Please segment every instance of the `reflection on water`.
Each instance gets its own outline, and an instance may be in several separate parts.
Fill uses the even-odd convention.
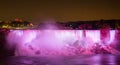
[[[12,57],[8,58],[5,60],[3,60],[7,62],[4,64],[9,65],[120,65],[120,55],[111,55],[105,54],[103,55],[86,55],[82,56],[84,55],[80,56],[56,56],[52,57],[54,56],[50,57],[23,57],[17,56],[19,57],[15,56],[17,57]]]

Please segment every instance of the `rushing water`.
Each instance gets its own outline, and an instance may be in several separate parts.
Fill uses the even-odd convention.
[[[82,30],[11,30],[7,37],[9,47],[15,47],[15,55],[18,56],[36,56],[53,55],[84,55],[104,53],[119,54],[120,52],[111,46],[112,44],[116,44],[117,42],[115,35],[116,35],[116,31],[114,30]]]

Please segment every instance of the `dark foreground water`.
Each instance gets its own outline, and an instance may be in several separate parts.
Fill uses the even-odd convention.
[[[9,57],[2,59],[1,57],[0,61],[1,59],[0,64],[1,65],[120,65],[120,55],[111,55],[105,54],[103,55],[86,55],[82,56],[84,55],[78,56],[56,56],[46,57],[48,56],[44,57],[33,57],[19,56]]]

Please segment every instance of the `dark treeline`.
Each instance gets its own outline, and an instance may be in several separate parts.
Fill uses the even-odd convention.
[[[63,29],[70,30],[68,29],[72,30],[70,29],[75,29],[78,30],[76,29],[81,30],[85,29],[88,30],[95,30],[103,28],[110,28],[111,30],[118,29],[120,28],[120,20],[95,20],[93,21],[73,21],[63,22],[49,23],[48,24],[57,26],[59,29]],[[37,22],[40,23],[33,26],[34,25],[30,22],[26,21],[19,22],[21,21],[12,21],[7,23],[3,21],[1,22],[0,23],[0,28],[10,28],[15,27],[13,28],[18,27],[32,27],[36,29],[42,29],[40,28],[45,29],[47,28],[45,27],[47,23],[43,23],[45,22],[41,23]]]
[[[67,30],[71,29],[75,29],[78,30],[76,29],[81,30],[85,29],[88,30],[95,30],[103,28],[110,28],[111,30],[118,29],[120,28],[120,20],[97,20],[93,21],[74,21],[62,22],[58,22],[55,24],[58,28],[59,26],[59,29],[67,29],[65,30],[69,29]],[[42,23],[40,23],[37,28],[41,28],[44,24]],[[54,25],[54,24],[53,23],[53,25]]]

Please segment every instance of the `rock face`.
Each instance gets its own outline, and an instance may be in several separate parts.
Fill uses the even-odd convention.
[[[9,29],[0,29],[0,57],[13,56],[14,55],[14,51],[13,48],[9,49],[8,50],[6,46],[7,44],[6,38],[10,31]]]

